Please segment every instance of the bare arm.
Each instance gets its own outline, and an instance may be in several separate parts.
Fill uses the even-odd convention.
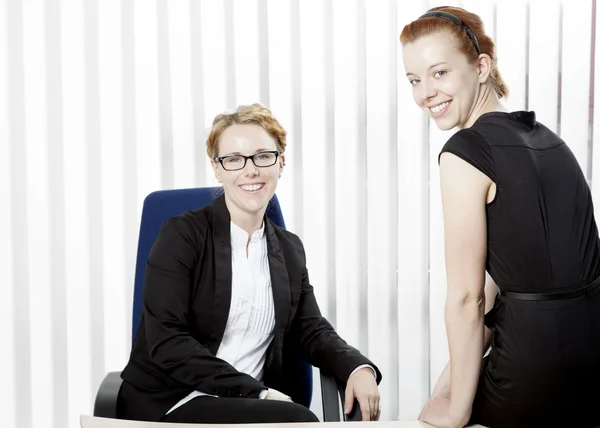
[[[434,396],[441,395],[449,397],[450,395],[450,363],[448,363],[441,374],[437,382],[431,395]],[[491,277],[486,275],[485,298],[485,313],[487,314],[493,307],[496,296],[498,292],[498,287]],[[484,336],[483,355],[489,349],[493,334],[491,330],[485,327]]]
[[[451,417],[466,422],[470,414],[477,386],[481,365],[481,360],[484,353],[485,265],[487,254],[487,235],[485,205],[488,190],[492,184],[490,179],[478,170],[453,154],[445,152],[440,158],[441,189],[444,220],[447,285],[447,294],[445,308],[445,318],[450,354],[450,409]]]
[[[485,315],[493,308],[496,297],[498,293],[498,289],[497,285],[493,279],[488,275],[486,276],[485,297]],[[484,330],[484,340],[483,353],[485,354],[490,347],[493,334],[489,328],[485,327]]]

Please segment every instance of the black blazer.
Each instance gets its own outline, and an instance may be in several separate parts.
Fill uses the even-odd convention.
[[[229,312],[232,275],[230,233],[230,216],[222,195],[213,204],[168,220],[164,223],[149,255],[145,275],[141,324],[131,352],[130,359],[121,376],[124,381],[119,399],[120,416],[129,419],[157,421],[177,402],[194,390],[223,397],[241,397],[256,398],[267,386],[286,393],[282,378],[283,355],[291,349],[301,352],[308,362],[345,382],[358,365],[369,364],[376,370],[378,384],[382,376],[374,364],[339,337],[327,320],[322,317],[309,281],[303,245],[297,236],[275,225],[265,215],[265,226],[276,322],[274,338],[267,352],[263,383],[244,373],[239,372],[231,365],[215,356],[222,340]]]

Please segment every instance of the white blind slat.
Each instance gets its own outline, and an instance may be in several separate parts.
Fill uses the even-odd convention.
[[[194,183],[194,176],[195,154],[193,134],[193,109],[192,98],[193,92],[191,76],[192,67],[191,62],[192,51],[191,46],[191,33],[189,16],[191,12],[189,0],[181,0],[168,3],[168,26],[170,71],[170,84],[172,96],[172,109],[171,113],[173,122],[173,145],[174,183],[176,188],[185,188],[192,187]]]
[[[558,106],[559,51],[560,47],[559,31],[546,31],[547,28],[559,29],[560,20],[560,7],[557,1],[549,1],[547,2],[532,2],[530,6],[529,20],[529,110],[536,111],[536,119],[552,130],[557,132]]]
[[[580,0],[569,3],[568,7],[563,6],[562,49],[562,84],[560,117],[561,121],[560,134],[573,152],[585,174],[587,175],[588,165],[588,140],[590,128],[590,64],[591,58],[592,0]]]
[[[397,193],[395,184],[397,180],[396,153],[396,97],[395,93],[397,76],[396,69],[396,8],[391,2],[367,2],[365,26],[366,46],[366,90],[367,198],[367,248],[368,326],[368,355],[376,361],[381,371],[389,374],[390,378],[397,378],[397,276],[396,271],[397,249]],[[386,420],[396,417],[397,389],[395,385],[382,383],[380,387],[382,416]]]
[[[398,234],[398,300],[398,379],[404,379],[398,385],[398,419],[403,420],[416,419],[429,395],[429,246],[429,157],[428,124],[427,116],[414,102],[412,88],[406,77],[406,72],[402,58],[402,46],[397,38],[398,60],[397,131],[398,193],[397,212]],[[397,32],[399,36],[404,27],[427,9],[426,0],[418,2],[398,2],[398,19]]]

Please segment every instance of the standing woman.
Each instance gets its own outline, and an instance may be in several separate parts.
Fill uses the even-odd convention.
[[[506,112],[499,100],[507,95],[507,88],[498,70],[493,41],[484,32],[482,21],[477,15],[455,7],[435,8],[404,27],[400,37],[408,82],[412,85],[414,101],[442,130],[459,129],[445,144],[439,157],[444,222],[447,282],[445,313],[450,359],[419,419],[438,427],[461,427],[470,422],[492,427],[540,427],[561,426],[588,427],[600,424],[600,390],[600,245],[590,191],[580,166],[565,142],[537,120],[533,111]],[[493,280],[485,284],[486,270]]]

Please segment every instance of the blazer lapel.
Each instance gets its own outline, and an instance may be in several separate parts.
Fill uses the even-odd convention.
[[[230,216],[224,201],[224,197],[222,195],[214,201],[213,218],[213,239],[214,253],[215,287],[214,298],[212,312],[211,339],[217,348],[212,351],[215,355],[223,338],[230,309],[232,289],[232,260],[230,234]]]
[[[225,330],[230,308],[232,289],[232,272],[230,230],[230,216],[222,195],[214,201],[213,218],[213,234],[215,277],[215,291],[212,312],[212,325],[210,331],[211,342],[215,344],[215,349],[210,349],[215,355],[222,340]],[[289,277],[281,248],[272,223],[265,215],[265,231],[267,238],[268,255],[275,314],[275,336],[279,346],[286,328],[291,308],[291,297]]]
[[[269,267],[271,276],[271,283],[274,302],[276,328],[276,337],[279,332],[282,336],[287,325],[291,307],[291,297],[289,277],[283,254],[272,222],[265,217],[265,224],[267,239]]]

